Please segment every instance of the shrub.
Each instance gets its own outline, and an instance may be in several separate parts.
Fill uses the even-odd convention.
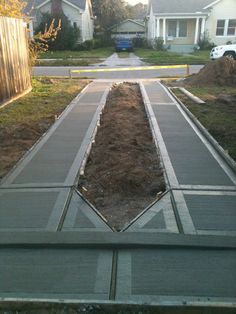
[[[74,25],[75,26],[72,26],[68,18],[63,14],[60,16],[56,16],[55,20],[57,24],[57,21],[61,20],[61,31],[59,32],[57,37],[53,41],[49,42],[49,50],[72,50],[76,47],[78,40],[80,36],[80,31],[78,27]],[[45,26],[50,25],[51,21],[54,19],[52,15],[48,13],[43,13],[42,16],[41,22],[39,26],[36,30],[36,32],[43,32],[45,28]]]
[[[203,35],[198,41],[198,45],[200,50],[205,50],[212,49],[215,45],[214,43],[210,42],[209,37],[209,35],[207,31],[205,31]]]
[[[153,42],[153,47],[155,50],[164,51],[165,49],[164,45],[164,41],[162,37],[157,37],[159,38],[155,38]]]
[[[134,38],[133,41],[134,47],[138,47],[142,48],[147,47],[147,42],[146,38]]]

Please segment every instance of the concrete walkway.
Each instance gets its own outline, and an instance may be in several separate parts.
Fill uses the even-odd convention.
[[[129,53],[128,57],[126,58],[120,58],[117,53],[114,53],[103,62],[95,65],[98,66],[106,66],[110,67],[123,66],[141,66],[145,64],[140,58],[133,53]]]
[[[154,139],[158,142],[166,175],[167,191],[157,202],[148,208],[121,233],[114,233],[104,219],[76,190],[78,171],[86,155],[108,92],[112,81],[93,81],[71,104],[49,131],[0,184],[0,295],[3,301],[9,298],[18,299],[69,299],[106,302],[144,303],[162,305],[218,305],[231,307],[235,306],[236,279],[236,201],[235,174],[232,170],[188,117],[177,102],[161,84],[154,80],[141,80],[140,84],[148,115],[152,125]]]

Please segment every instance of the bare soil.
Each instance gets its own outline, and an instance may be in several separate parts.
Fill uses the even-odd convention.
[[[9,172],[18,160],[24,156],[24,155],[48,128],[54,122],[54,118],[52,118],[47,121],[41,121],[36,124],[31,123],[25,124],[27,123],[13,125],[9,127],[0,128],[0,150],[1,154],[0,159],[1,164],[0,169],[0,179],[8,172]]]
[[[162,170],[156,148],[152,137],[141,94],[138,84],[124,83],[114,85],[108,96],[107,102],[101,118],[101,125],[96,136],[94,144],[87,162],[84,175],[79,178],[79,189],[84,196],[98,209],[112,227],[117,230],[121,230],[126,225],[151,203],[158,198],[157,194],[165,190],[165,185]]]
[[[227,57],[223,57],[221,58],[210,62],[203,67],[199,72],[200,73],[195,74],[184,80],[184,84],[188,86],[199,86],[212,85],[214,84],[222,86],[236,86],[236,61]]]

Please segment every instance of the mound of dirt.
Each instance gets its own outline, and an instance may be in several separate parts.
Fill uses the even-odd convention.
[[[152,202],[157,198],[157,193],[165,191],[165,185],[162,170],[150,129],[143,103],[141,93],[137,84],[126,83],[114,85],[108,97],[104,111],[101,118],[101,125],[99,129],[85,169],[85,175],[79,179],[79,189],[84,195],[106,218],[111,226],[119,230]]]
[[[185,80],[184,79],[184,84],[190,86],[200,86],[216,84],[221,86],[226,85],[231,86],[235,86],[236,84],[236,61],[226,57],[223,57],[217,60],[213,61],[212,61],[205,65],[197,74],[193,75]]]

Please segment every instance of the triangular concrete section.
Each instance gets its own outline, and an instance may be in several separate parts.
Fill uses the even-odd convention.
[[[179,233],[172,205],[170,192],[167,192],[164,196],[151,206],[145,211],[139,217],[135,219],[125,231],[128,232],[162,232]]]
[[[62,231],[92,231],[90,232],[97,231],[108,231],[112,232],[112,229],[107,225],[105,221],[99,213],[82,198],[76,191],[74,191],[71,199],[65,219],[62,227]]]

